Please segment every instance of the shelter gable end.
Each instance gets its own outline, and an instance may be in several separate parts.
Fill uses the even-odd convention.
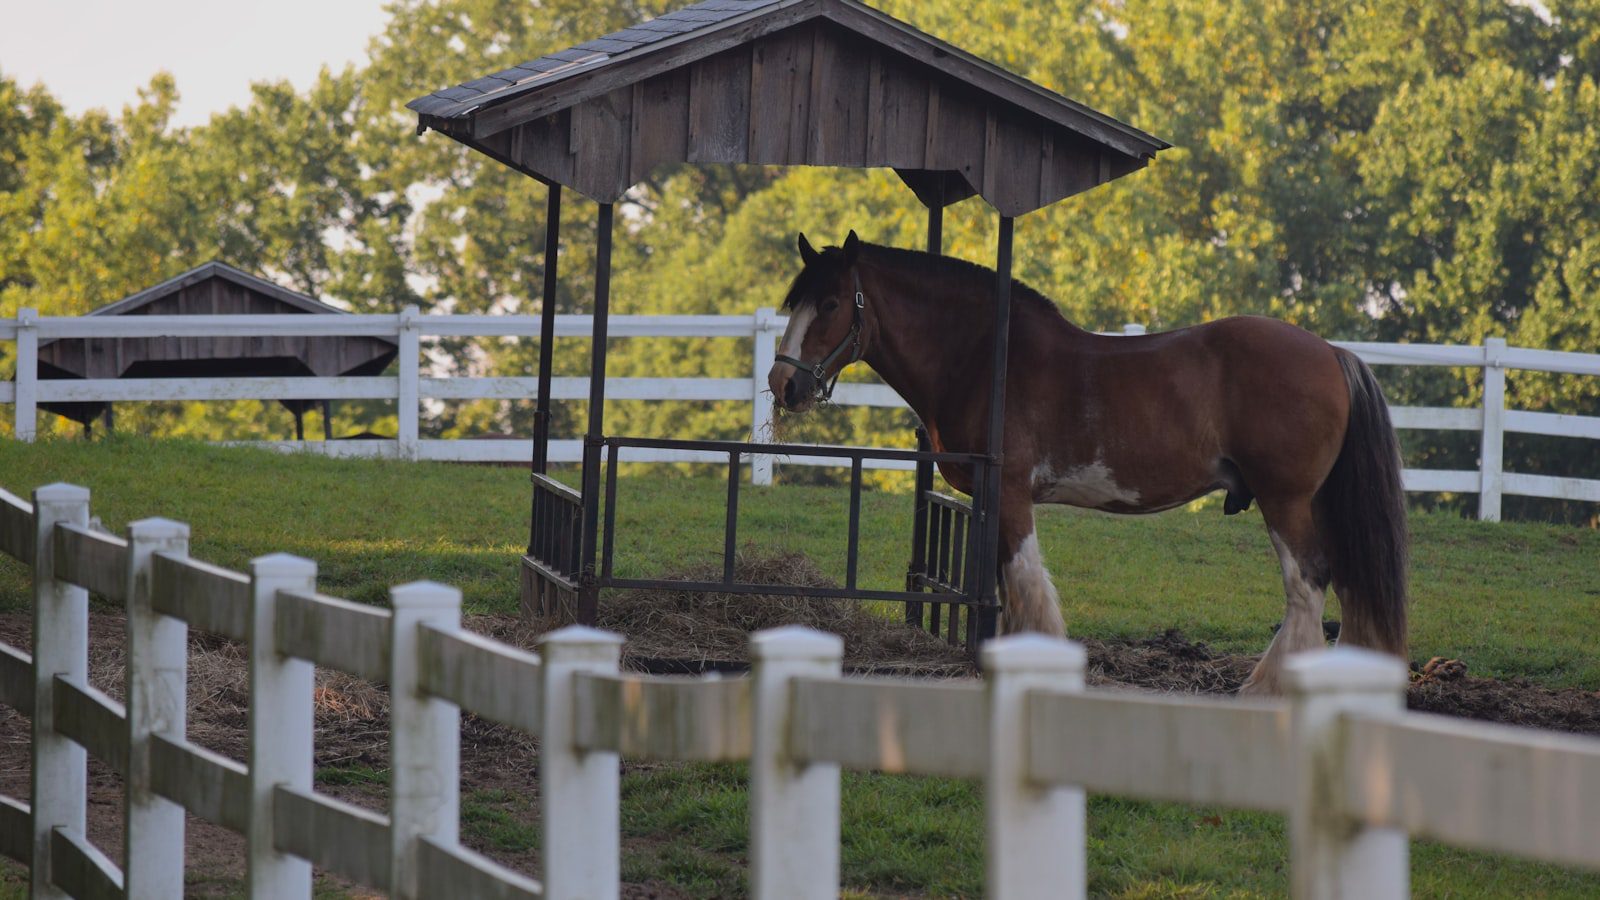
[[[606,68],[612,89],[598,95],[579,90],[582,100],[468,143],[491,157],[546,182],[568,185],[598,202],[614,202],[658,168],[682,163],[894,167],[912,184],[914,171],[956,173],[966,189],[943,178],[920,178],[924,203],[942,183],[946,203],[979,193],[1005,215],[1019,216],[1138,168],[1144,163],[1071,128],[960,79],[933,59],[855,31],[829,17],[812,16],[779,28],[769,21],[748,23],[757,31],[665,68],[651,56]]]

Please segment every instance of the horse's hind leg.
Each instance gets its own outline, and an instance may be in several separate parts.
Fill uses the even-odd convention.
[[[1042,561],[1034,525],[1031,496],[1012,493],[1002,501],[999,555],[1002,597],[1002,628],[1005,633],[1038,632],[1054,636],[1065,636],[1065,629],[1058,594]]]
[[[1241,694],[1280,694],[1283,662],[1293,653],[1326,646],[1322,623],[1326,589],[1329,581],[1328,568],[1319,540],[1309,498],[1297,498],[1290,502],[1262,500],[1262,509],[1274,547],[1279,556],[1286,598],[1286,612],[1281,627],[1241,690]]]

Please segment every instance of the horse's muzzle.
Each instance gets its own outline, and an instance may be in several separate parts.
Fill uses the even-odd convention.
[[[797,412],[809,408],[815,400],[817,391],[817,382],[813,373],[785,363],[779,363],[774,365],[769,376],[769,385],[776,404],[786,411]]]

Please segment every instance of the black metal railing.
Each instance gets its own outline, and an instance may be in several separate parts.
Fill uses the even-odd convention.
[[[949,580],[949,568],[942,570],[946,577],[900,590],[866,589],[859,586],[858,570],[863,469],[865,460],[897,460],[930,465],[941,462],[980,466],[987,462],[983,457],[969,454],[838,446],[803,446],[739,442],[610,437],[605,439],[604,514],[602,518],[602,542],[597,583],[600,588],[663,589],[911,602],[937,601],[942,606],[959,607],[981,602],[973,578]],[[797,455],[838,459],[850,466],[850,494],[846,541],[846,568],[843,587],[758,584],[737,581],[735,570],[740,468],[746,456],[755,455]],[[721,580],[699,581],[618,577],[614,572],[617,489],[616,475],[619,452],[629,447],[726,454],[728,476]],[[951,559],[958,568],[965,568],[966,551]],[[963,535],[971,532],[963,525]]]
[[[930,490],[922,495],[924,528],[919,529],[923,542],[914,557],[922,562],[908,573],[908,589],[925,592],[929,602],[907,605],[907,621],[945,638],[951,644],[965,642],[976,645],[979,621],[970,608],[964,615],[961,608],[975,605],[942,603],[933,598],[937,595],[958,593],[968,597],[977,595],[974,545],[978,534],[972,527],[973,513],[970,503],[945,494]]]
[[[971,649],[994,633],[995,611],[990,603],[983,602],[987,586],[977,583],[981,572],[979,543],[983,530],[974,528],[975,516],[970,502],[933,490],[933,463],[919,463],[916,476],[912,550],[907,576],[907,590],[924,592],[927,602],[907,602],[906,621],[946,640],[950,644],[966,643]],[[937,596],[954,593],[973,598],[973,602],[958,604],[939,602]],[[927,449],[929,443],[924,429],[918,428],[919,449]],[[981,470],[974,473],[974,484],[983,483]]]
[[[530,541],[524,567],[534,581],[533,585],[539,611],[546,615],[566,617],[578,591],[581,566],[580,546],[583,503],[578,492],[546,475],[536,473],[531,476],[533,485],[532,526],[530,530]]]

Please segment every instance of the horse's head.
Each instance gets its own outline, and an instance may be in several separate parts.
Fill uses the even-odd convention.
[[[864,304],[856,262],[861,243],[854,231],[850,232],[842,247],[829,247],[818,253],[801,233],[797,243],[804,267],[794,281],[782,306],[789,312],[789,322],[769,377],[769,386],[779,407],[798,413],[831,396],[832,384],[842,369],[861,358],[863,348]]]

